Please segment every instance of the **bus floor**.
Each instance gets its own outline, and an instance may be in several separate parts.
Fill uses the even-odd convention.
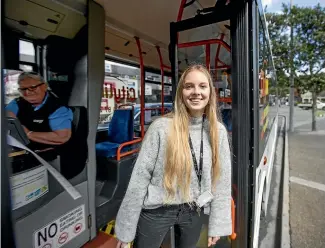
[[[89,242],[81,248],[115,248],[117,244],[117,240],[112,236],[100,231],[97,236],[96,238]],[[228,237],[223,237],[217,242],[218,243],[214,246],[210,248],[229,248],[231,247],[231,243]],[[206,248],[207,246],[207,244],[206,243],[203,247],[202,245],[197,246],[197,248]],[[172,247],[166,246],[161,246],[161,248],[170,248]]]
[[[115,230],[114,228],[115,224],[115,220],[112,220],[100,230],[96,238],[91,241],[82,247],[83,248],[115,248],[117,244],[117,240],[115,238]],[[201,231],[200,237],[197,243],[196,247],[199,248],[207,248],[208,246],[208,226],[207,224],[203,224]],[[230,237],[223,237],[217,242],[218,243],[214,246],[210,248],[230,248],[231,246],[231,242],[229,238]],[[169,242],[168,243],[169,238],[169,234],[168,233],[164,241],[160,248],[172,248]],[[202,216],[203,220],[204,223],[208,223],[208,217],[209,216],[206,215]]]

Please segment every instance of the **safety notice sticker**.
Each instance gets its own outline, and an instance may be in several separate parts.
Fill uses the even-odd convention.
[[[49,191],[48,180],[48,176],[46,168],[43,166],[36,168],[14,176],[10,178],[12,187],[11,189],[12,195],[12,209],[14,210],[26,205],[44,195]]]
[[[48,224],[34,233],[34,248],[59,248],[65,245],[74,238],[82,233],[86,229],[85,212],[85,205],[81,205],[75,209],[65,214],[59,218],[52,222]]]

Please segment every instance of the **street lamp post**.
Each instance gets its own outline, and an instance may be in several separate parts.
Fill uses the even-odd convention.
[[[290,108],[289,119],[289,131],[292,132],[294,131],[294,125],[293,121],[294,111],[294,69],[293,58],[294,60],[293,51],[293,29],[292,16],[292,12],[293,0],[290,0],[290,17],[289,15],[290,21],[290,64],[290,100],[289,104]]]

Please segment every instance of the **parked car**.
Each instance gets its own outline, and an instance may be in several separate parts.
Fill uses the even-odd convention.
[[[298,104],[298,108],[299,107],[303,109],[311,109],[312,107],[312,103],[300,103],[302,104]],[[317,100],[316,107],[319,110],[325,110],[325,103],[321,102],[322,101]]]
[[[161,110],[162,103],[145,103],[145,108],[149,110],[145,110],[145,116],[144,120],[145,130],[147,130],[148,126],[156,119],[160,116],[162,115]],[[141,131],[140,124],[140,112],[141,114],[140,104],[136,104],[134,107],[134,126],[135,132],[139,132]],[[172,111],[172,103],[164,103],[164,114],[166,114]]]

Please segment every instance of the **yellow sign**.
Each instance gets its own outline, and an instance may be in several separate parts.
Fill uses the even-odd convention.
[[[263,127],[263,131],[265,134],[266,129],[268,125],[268,118],[267,118],[265,123]]]
[[[269,94],[269,79],[265,78],[265,87],[264,85],[265,89],[264,94],[265,96]]]

